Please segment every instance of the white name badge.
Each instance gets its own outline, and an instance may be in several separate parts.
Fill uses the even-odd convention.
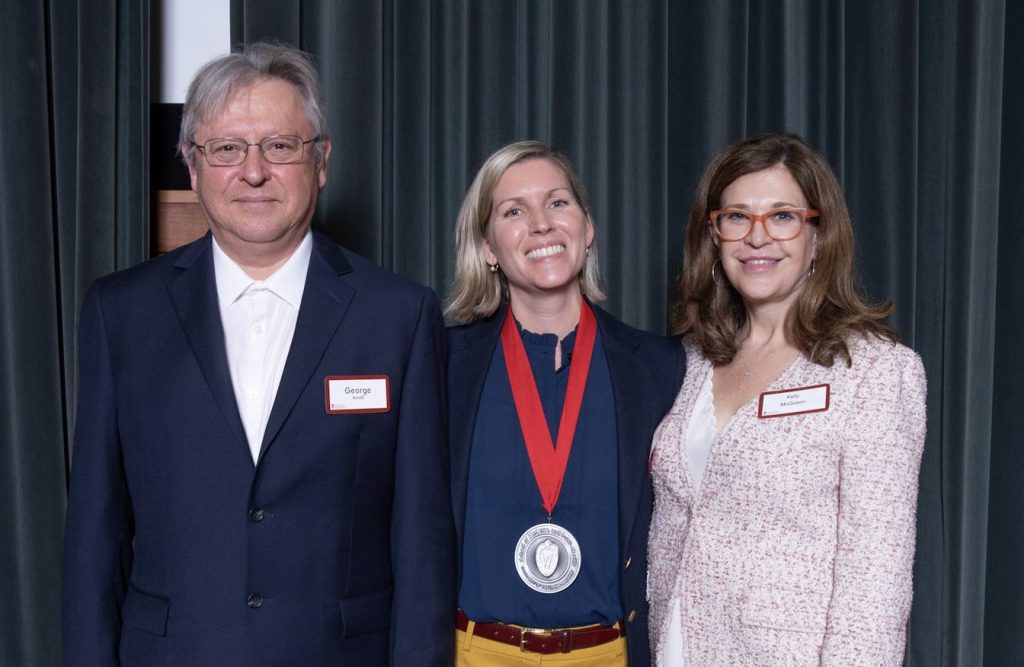
[[[758,411],[758,418],[771,418],[825,411],[829,409],[830,395],[830,384],[825,384],[762,393],[759,400]]]
[[[381,413],[390,411],[389,392],[389,378],[385,375],[360,375],[356,376],[326,376],[325,381],[325,400],[327,413],[332,414],[367,413]]]

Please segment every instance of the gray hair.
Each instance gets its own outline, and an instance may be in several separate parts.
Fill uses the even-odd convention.
[[[246,46],[240,51],[211,60],[198,71],[190,84],[184,104],[179,139],[179,148],[188,149],[182,152],[186,163],[192,168],[195,158],[194,135],[199,125],[210,120],[220,112],[237,91],[265,79],[280,79],[291,84],[299,95],[304,112],[317,140],[313,143],[317,166],[323,164],[325,143],[329,138],[326,118],[321,99],[319,78],[311,57],[303,51],[283,44],[258,42]]]
[[[445,314],[459,322],[470,322],[492,316],[508,298],[507,279],[500,270],[492,274],[484,258],[484,244],[493,208],[493,193],[507,169],[517,163],[531,159],[545,159],[561,169],[567,179],[574,198],[593,225],[593,220],[585,190],[567,157],[555,148],[537,141],[527,140],[506,145],[490,155],[478,171],[464,198],[456,223],[456,257],[455,276]],[[582,294],[592,301],[599,301],[605,298],[599,264],[596,232],[579,277]]]

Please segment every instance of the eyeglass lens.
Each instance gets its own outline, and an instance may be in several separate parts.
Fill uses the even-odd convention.
[[[798,209],[781,209],[769,211],[759,216],[747,211],[732,209],[718,212],[715,218],[715,225],[720,235],[723,240],[741,240],[751,233],[755,220],[761,220],[770,236],[777,240],[788,240],[799,235],[802,224],[805,220],[805,212]]]
[[[257,144],[250,144],[240,139],[227,138],[211,139],[204,144],[204,151],[210,163],[219,166],[231,166],[241,164],[245,159],[248,149],[252,145],[258,146],[261,153],[268,162],[279,164],[286,164],[302,161],[304,143],[301,137],[285,135],[265,138]]]

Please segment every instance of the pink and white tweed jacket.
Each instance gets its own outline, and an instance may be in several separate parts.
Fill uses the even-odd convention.
[[[850,340],[852,368],[839,360],[829,369],[800,356],[768,387],[767,391],[830,384],[831,401],[827,411],[759,420],[756,399],[734,414],[714,443],[698,496],[694,497],[683,441],[697,394],[713,366],[694,349],[687,347],[688,371],[679,395],[654,436],[651,462],[656,504],[650,531],[648,585],[652,655],[659,655],[668,631],[672,600],[681,599],[686,667],[797,665],[901,665],[904,650],[905,627],[911,604],[918,474],[925,433],[925,374],[919,357],[909,348],[872,338]]]

